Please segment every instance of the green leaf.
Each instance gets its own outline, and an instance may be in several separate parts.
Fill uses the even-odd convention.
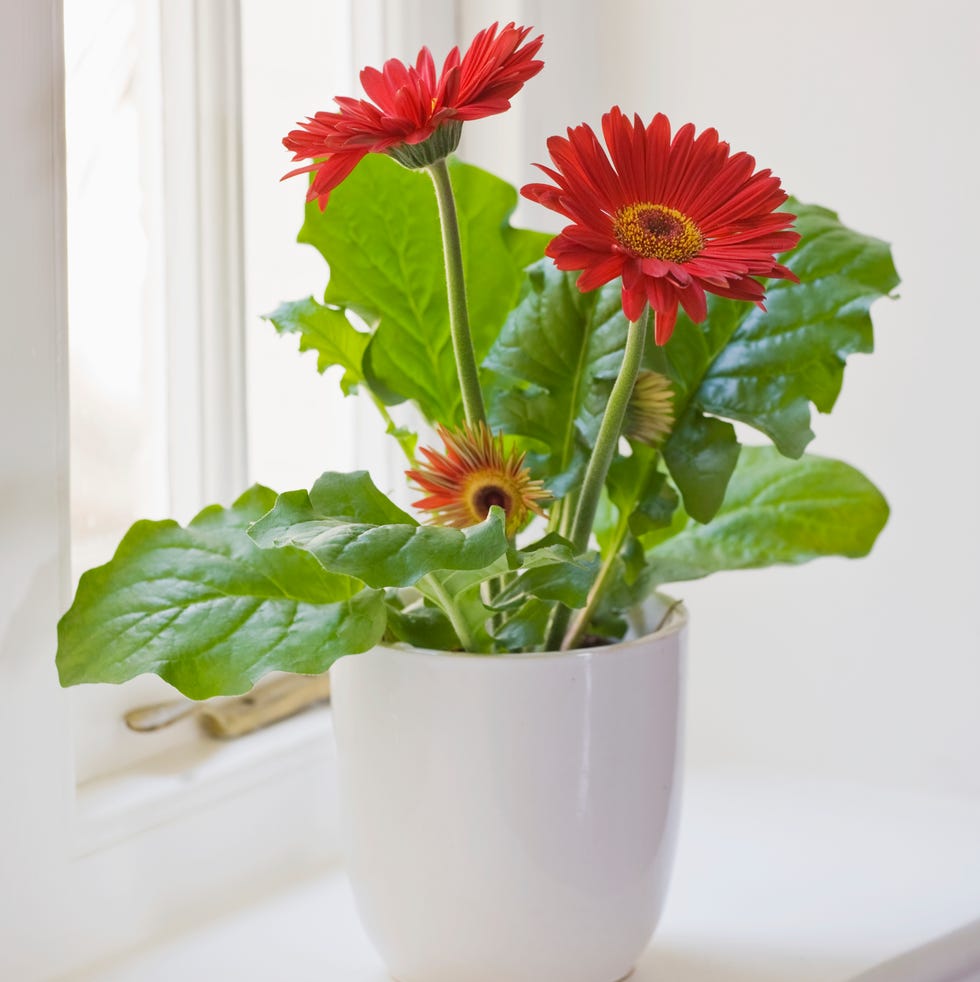
[[[538,650],[542,647],[548,623],[554,604],[535,598],[531,598],[517,609],[507,614],[499,627],[494,632],[494,639],[508,651],[515,652]]]
[[[671,518],[678,504],[677,494],[669,484],[665,475],[657,466],[659,455],[655,449],[637,442],[630,457],[617,456],[610,467],[606,483],[609,498],[620,514],[627,517],[630,531],[636,536],[670,524]]]
[[[262,547],[271,550],[295,545],[310,552],[328,571],[355,577],[375,588],[413,586],[422,577],[437,570],[482,570],[508,551],[503,510],[494,507],[485,521],[468,529],[422,526],[387,501],[362,471],[345,484],[346,475],[326,474],[309,493],[300,490],[280,495],[271,511],[248,529],[250,536]],[[353,487],[364,488],[362,511],[357,511],[356,496],[349,493]],[[385,522],[356,520],[361,516]]]
[[[253,522],[260,518],[274,506],[277,496],[276,491],[256,483],[237,498],[230,508],[215,504],[205,507],[190,521],[189,526],[193,528],[210,529],[229,529],[244,530]]]
[[[887,244],[844,227],[832,211],[792,201],[786,207],[798,215],[796,226],[802,236],[800,246],[782,258],[802,281],[772,280],[767,283],[767,313],[745,302],[710,296],[707,322],[694,326],[682,312],[671,340],[664,348],[648,348],[649,366],[670,376],[674,385],[678,424],[664,448],[665,459],[690,514],[704,523],[720,505],[737,451],[733,432],[719,429],[710,416],[744,422],[770,437],[784,456],[799,457],[813,436],[810,426],[810,402],[823,412],[831,411],[841,388],[846,358],[856,352],[871,352],[873,343],[869,305],[895,288],[898,279]]]
[[[459,616],[465,621],[479,651],[490,651],[494,644],[486,625],[492,613],[483,603],[481,585],[489,580],[511,580],[516,583],[520,582],[513,574],[528,575],[528,571],[558,570],[575,564],[591,571],[589,583],[594,579],[595,571],[591,559],[577,560],[570,542],[555,533],[550,533],[520,551],[512,549],[482,569],[454,571],[436,571],[420,581],[417,588],[434,603],[440,603],[440,595],[447,595],[453,599]],[[526,585],[548,597],[564,590],[570,599],[576,599],[577,595],[570,592],[577,589],[574,584],[566,586],[551,583],[546,575],[539,583],[532,579]],[[522,601],[528,595],[514,588],[511,596],[520,594]],[[504,594],[512,587],[509,583]]]
[[[397,640],[417,647],[443,651],[450,651],[460,648],[460,643],[445,613],[438,608],[421,602],[407,608],[389,602],[387,609],[387,621],[389,633]]]
[[[529,597],[535,597],[542,600],[559,602],[569,607],[577,608],[585,605],[589,591],[598,573],[599,557],[593,553],[585,556],[543,562],[525,570],[508,585],[496,598],[492,606],[494,610],[505,610],[518,607]]]
[[[874,485],[856,469],[839,461],[808,455],[797,460],[787,459],[771,448],[745,447],[721,509],[712,522],[705,526],[678,516],[675,534],[657,543],[644,538],[644,544],[656,547],[647,553],[649,565],[646,582],[653,585],[700,578],[718,571],[803,563],[821,556],[866,556],[888,519],[888,505]]]
[[[447,613],[451,613],[447,604],[453,608],[453,623],[462,625],[463,629],[455,635],[461,638],[464,632],[469,636],[466,644],[459,643],[459,647],[464,647],[471,652],[488,653],[493,650],[493,642],[487,628],[491,613],[483,603],[480,584],[491,577],[489,570],[506,562],[506,558],[498,560],[485,569],[468,572],[437,571],[429,574],[418,581],[416,588],[426,599]]]
[[[522,439],[529,452],[528,463],[535,476],[544,479],[554,495],[561,497],[579,480],[592,449],[611,386],[622,360],[628,325],[621,308],[618,284],[584,295],[577,290],[574,275],[558,271],[550,262],[541,262],[528,271],[529,290],[507,320],[484,365],[501,379],[489,394],[489,414],[492,426]]]
[[[89,682],[124,682],[140,674],[154,672],[193,699],[242,693],[266,673],[277,670],[319,675],[340,656],[370,649],[382,636],[385,625],[383,597],[379,591],[363,590],[356,580],[326,572],[312,556],[294,547],[274,552],[258,548],[244,530],[276,501],[274,491],[256,486],[228,508],[210,506],[184,528],[171,521],[139,521],[129,530],[110,563],[83,574],[73,605],[59,623],[58,669],[63,686]]]
[[[309,493],[310,506],[319,514],[336,519],[377,525],[394,524],[418,525],[417,521],[401,509],[376,487],[367,471],[343,472],[328,472],[319,477]]]
[[[429,420],[452,424],[462,419],[461,402],[449,330],[445,273],[437,206],[430,178],[424,173],[407,170],[382,154],[369,154],[331,195],[329,206],[322,213],[315,203],[308,204],[299,240],[314,245],[327,261],[331,274],[324,302],[333,307],[352,310],[376,327],[363,361],[371,390],[388,403],[412,398]],[[475,167],[450,160],[450,170],[456,194],[474,348],[478,362],[485,356],[523,286],[523,266],[542,255],[549,236],[509,227],[508,220],[517,203],[517,191],[503,181]]]
[[[530,569],[553,563],[571,562],[575,560],[575,551],[571,542],[556,532],[548,532],[542,537],[518,550],[513,550],[509,555],[510,569]]]
[[[370,340],[370,335],[355,329],[340,308],[323,306],[310,297],[299,301],[283,303],[273,312],[265,316],[281,334],[298,334],[300,338],[299,349],[302,353],[309,350],[317,351],[317,370],[322,373],[331,366],[338,365],[345,369],[340,383],[344,394],[348,395],[365,379],[363,365],[364,354]]]
[[[411,462],[415,462],[415,452],[418,441],[418,434],[403,426],[398,426],[392,421],[388,421],[386,427],[386,434],[394,438],[401,448],[407,461]]]
[[[706,416],[693,406],[688,406],[663,450],[664,459],[673,478],[683,493],[685,509],[697,521],[707,523],[721,507],[727,485],[736,466],[741,446],[738,442],[732,425],[716,418]]]

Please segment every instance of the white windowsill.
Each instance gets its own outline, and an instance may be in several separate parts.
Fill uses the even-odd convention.
[[[128,768],[84,783],[78,787],[75,818],[75,855],[82,856],[270,780],[303,768],[319,777],[333,772],[336,758],[331,715],[327,706],[318,706],[241,738],[230,740],[215,739],[202,734],[176,750],[171,749]]]
[[[657,936],[638,966],[632,982],[842,982],[980,917],[980,801],[743,773],[693,774],[688,781],[677,865],[665,916]],[[231,978],[244,982],[284,979],[296,982],[388,982],[388,976],[359,926],[345,877],[339,870],[326,870],[251,907],[217,919],[192,932],[108,966],[71,976],[71,982],[161,982]],[[980,931],[974,930],[960,950],[959,975],[942,968],[943,950],[919,958],[911,974],[900,965],[874,975],[874,982],[965,982],[980,978]]]

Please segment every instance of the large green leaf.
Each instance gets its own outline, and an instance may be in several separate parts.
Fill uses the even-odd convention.
[[[200,513],[185,529],[171,521],[140,521],[130,529],[110,563],[83,574],[74,603],[59,624],[58,668],[63,686],[92,681],[120,683],[143,673],[154,672],[193,699],[246,692],[256,680],[274,669],[311,674],[323,673],[337,657],[371,648],[381,637],[386,626],[382,592],[362,589],[358,581],[328,572],[302,549],[262,550],[251,541],[244,529],[273,506],[276,493],[256,485],[229,508],[211,507]]]
[[[383,155],[371,154],[331,195],[329,206],[322,213],[315,203],[309,204],[299,239],[317,247],[331,268],[324,302],[333,308],[353,310],[376,328],[362,364],[373,392],[389,403],[412,398],[428,419],[450,424],[461,419],[461,401],[449,330],[446,284],[437,206],[429,175],[405,169]],[[474,348],[479,362],[486,354],[523,287],[523,267],[541,256],[549,236],[509,227],[508,220],[517,203],[516,189],[479,168],[450,160],[450,170],[456,194]]]
[[[695,326],[681,313],[671,340],[664,349],[648,348],[648,364],[672,377],[678,421],[663,454],[690,515],[707,522],[720,505],[738,453],[733,431],[709,417],[745,422],[769,436],[784,455],[798,458],[814,435],[810,428],[810,402],[821,412],[830,412],[841,389],[846,357],[855,352],[871,352],[873,344],[870,304],[896,287],[898,279],[887,244],[844,227],[834,213],[823,208],[790,201],[786,207],[798,215],[796,226],[802,237],[800,245],[783,259],[801,279],[799,284],[777,279],[767,283],[767,313],[748,303],[710,297],[708,321]]]
[[[483,570],[508,551],[503,510],[493,507],[484,523],[465,529],[421,525],[385,499],[363,471],[352,475],[325,474],[310,493],[297,491],[280,495],[271,511],[250,527],[249,534],[261,547],[273,550],[294,545],[306,550],[331,572],[355,577],[376,588],[412,586],[421,578],[437,570]]]
[[[340,308],[323,306],[310,297],[299,301],[283,303],[273,312],[265,316],[281,334],[299,334],[299,351],[314,350],[318,356],[318,369],[321,373],[336,364],[345,370],[341,380],[342,391],[347,395],[364,380],[363,358],[370,339],[369,334],[356,330]]]
[[[887,521],[889,509],[881,493],[861,472],[841,462],[808,454],[797,460],[785,458],[772,448],[745,447],[732,478],[722,508],[710,524],[702,525],[678,512],[671,529],[644,537],[649,565],[643,581],[651,585],[696,579],[718,571],[763,567],[778,564],[799,564],[821,556],[866,556]]]
[[[621,310],[619,285],[582,295],[575,285],[575,276],[556,270],[551,262],[541,262],[528,271],[530,289],[507,320],[484,365],[500,378],[490,395],[489,413],[492,426],[522,438],[529,451],[528,461],[535,476],[545,479],[556,497],[565,494],[580,477],[596,437],[605,402],[622,359],[628,324]]]

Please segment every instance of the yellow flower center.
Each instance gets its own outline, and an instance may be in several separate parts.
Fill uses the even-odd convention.
[[[706,243],[698,226],[687,216],[675,209],[647,202],[639,202],[621,207],[613,216],[613,231],[620,244],[635,255],[645,258],[655,258],[676,263],[683,263],[697,255]]]

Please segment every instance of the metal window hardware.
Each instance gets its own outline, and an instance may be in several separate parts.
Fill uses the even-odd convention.
[[[239,737],[296,714],[315,704],[329,700],[330,692],[329,676],[325,674],[320,676],[286,676],[261,683],[246,695],[196,702],[186,698],[148,705],[131,710],[125,714],[124,721],[129,728],[138,732],[151,732],[171,725],[182,719],[196,718],[207,733],[213,737],[226,739]]]

